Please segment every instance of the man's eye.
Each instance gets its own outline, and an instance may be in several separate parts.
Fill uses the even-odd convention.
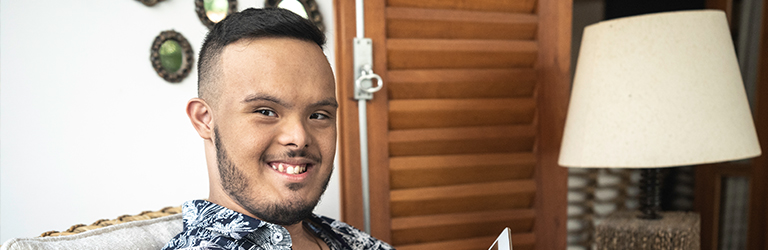
[[[257,110],[256,113],[259,113],[263,115],[273,117],[277,116],[277,115],[274,111],[266,109],[259,109],[261,110]]]
[[[321,113],[312,113],[314,114],[310,115],[310,119],[327,119],[330,117],[326,115]]]

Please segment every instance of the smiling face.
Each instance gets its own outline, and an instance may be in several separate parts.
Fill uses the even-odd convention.
[[[333,74],[326,58],[316,43],[286,38],[243,39],[226,46],[221,56],[218,98],[210,104],[218,178],[220,193],[227,197],[216,197],[213,184],[211,202],[228,204],[233,202],[236,210],[269,222],[284,225],[293,224],[309,216],[324,191],[332,172],[336,141],[336,112],[337,106]]]

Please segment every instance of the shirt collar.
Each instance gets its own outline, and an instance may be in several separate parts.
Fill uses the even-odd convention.
[[[184,203],[182,207],[183,217],[183,221],[185,229],[207,231],[235,240],[239,240],[243,238],[247,235],[268,224],[272,224],[248,216],[206,200],[192,200]]]

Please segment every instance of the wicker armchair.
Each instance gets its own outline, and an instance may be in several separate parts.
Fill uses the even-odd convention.
[[[41,249],[160,249],[174,236],[182,231],[181,207],[167,207],[157,211],[146,211],[136,215],[124,215],[112,220],[103,219],[95,222],[90,225],[81,224],[75,225],[62,232],[56,231],[48,231],[38,237],[30,238],[18,238],[10,239],[0,246],[0,250]]]

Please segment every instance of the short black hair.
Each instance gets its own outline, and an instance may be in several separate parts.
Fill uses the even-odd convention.
[[[214,25],[212,29],[207,35],[199,54],[198,67],[198,97],[211,101],[217,98],[213,96],[217,90],[213,86],[221,71],[217,63],[223,51],[225,46],[243,39],[272,38],[291,38],[315,43],[322,49],[326,41],[325,34],[321,31],[310,21],[288,10],[280,8],[270,8],[260,9],[251,8],[232,14]]]

